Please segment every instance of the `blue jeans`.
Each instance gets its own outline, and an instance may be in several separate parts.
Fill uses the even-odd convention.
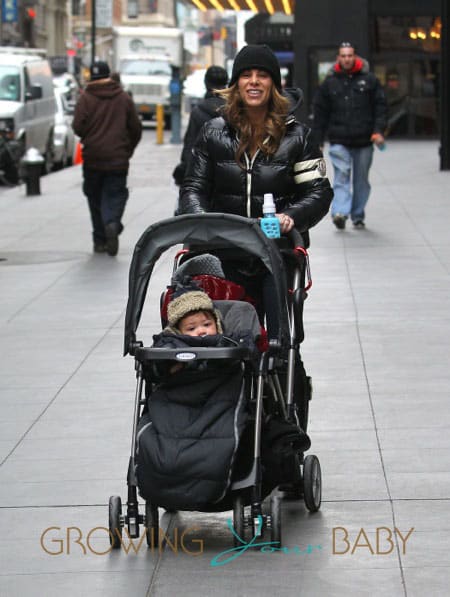
[[[83,167],[83,191],[87,198],[92,221],[93,233],[93,240],[95,244],[102,244],[106,242],[105,225],[112,223],[116,223],[119,233],[123,230],[121,220],[129,194],[127,186],[127,172],[106,172],[94,170]]]
[[[365,208],[371,189],[368,178],[373,156],[373,145],[358,148],[335,144],[331,144],[328,152],[334,168],[334,197],[331,208],[331,215],[340,214],[351,218],[353,222],[365,220]]]

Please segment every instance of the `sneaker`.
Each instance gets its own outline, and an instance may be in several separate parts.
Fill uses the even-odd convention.
[[[332,220],[337,229],[341,230],[345,229],[346,221],[347,217],[341,214],[335,214],[332,218]]]
[[[93,249],[94,253],[105,253],[107,250],[106,244],[104,243],[94,243],[94,245]]]
[[[118,232],[118,226],[115,222],[111,222],[105,225],[105,229],[106,239],[107,237],[106,244],[106,252],[111,256],[116,256],[118,252],[119,247]]]
[[[358,220],[353,222],[353,225],[355,229],[361,230],[365,228],[365,224],[364,221],[360,220]]]

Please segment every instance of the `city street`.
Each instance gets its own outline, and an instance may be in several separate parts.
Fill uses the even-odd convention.
[[[305,305],[303,359],[314,388],[310,414],[311,453],[321,458],[324,497],[320,512],[310,515],[301,500],[282,503],[284,549],[278,553],[253,544],[231,559],[232,537],[226,522],[232,514],[161,513],[161,523],[168,540],[163,548],[148,549],[144,538],[111,553],[107,531],[109,496],[117,494],[126,502],[126,476],[130,447],[135,388],[134,360],[123,356],[123,328],[128,289],[128,272],[134,246],[146,227],[173,214],[178,192],[170,176],[182,150],[165,131],[165,144],[157,146],[154,128],[147,128],[131,164],[129,180],[130,194],[117,258],[93,253],[88,208],[81,189],[81,166],[75,166],[41,178],[41,196],[26,197],[24,185],[13,188],[0,187],[0,465],[0,597],[150,597],[193,596],[370,597],[445,597],[450,583],[450,419],[449,400],[450,308],[450,172],[439,172],[438,141],[388,141],[386,152],[376,152],[371,172],[372,194],[367,207],[367,230],[336,230],[327,216],[311,233],[310,255],[313,285]],[[172,252],[160,258],[152,278],[139,332],[147,344],[159,329],[159,295],[171,276]]]

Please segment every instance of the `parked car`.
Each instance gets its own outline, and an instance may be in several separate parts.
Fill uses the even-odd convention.
[[[79,95],[81,91],[81,87],[77,80],[75,76],[70,73],[64,73],[57,75],[53,76],[54,87],[62,92],[66,97],[69,103],[75,105],[78,99]]]
[[[0,118],[9,132],[11,149],[18,163],[21,157],[29,147],[35,147],[44,157],[44,167],[47,172],[51,170],[53,165],[53,154],[52,131],[54,127],[56,106],[51,69],[48,61],[45,57],[45,51],[41,50],[10,47],[0,47]]]
[[[52,137],[53,143],[53,169],[59,169],[72,165],[76,143],[76,138],[71,125],[73,114],[73,105],[69,101],[65,92],[59,88],[55,88],[55,95],[57,110],[55,116],[55,120]]]

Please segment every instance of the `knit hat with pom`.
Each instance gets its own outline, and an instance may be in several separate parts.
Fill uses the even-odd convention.
[[[215,308],[213,302],[207,294],[201,290],[193,290],[190,288],[183,292],[178,290],[175,297],[168,305],[167,310],[168,324],[170,328],[177,328],[179,321],[188,314],[193,312],[204,311],[210,312],[215,319],[218,333],[223,333],[219,312]]]

